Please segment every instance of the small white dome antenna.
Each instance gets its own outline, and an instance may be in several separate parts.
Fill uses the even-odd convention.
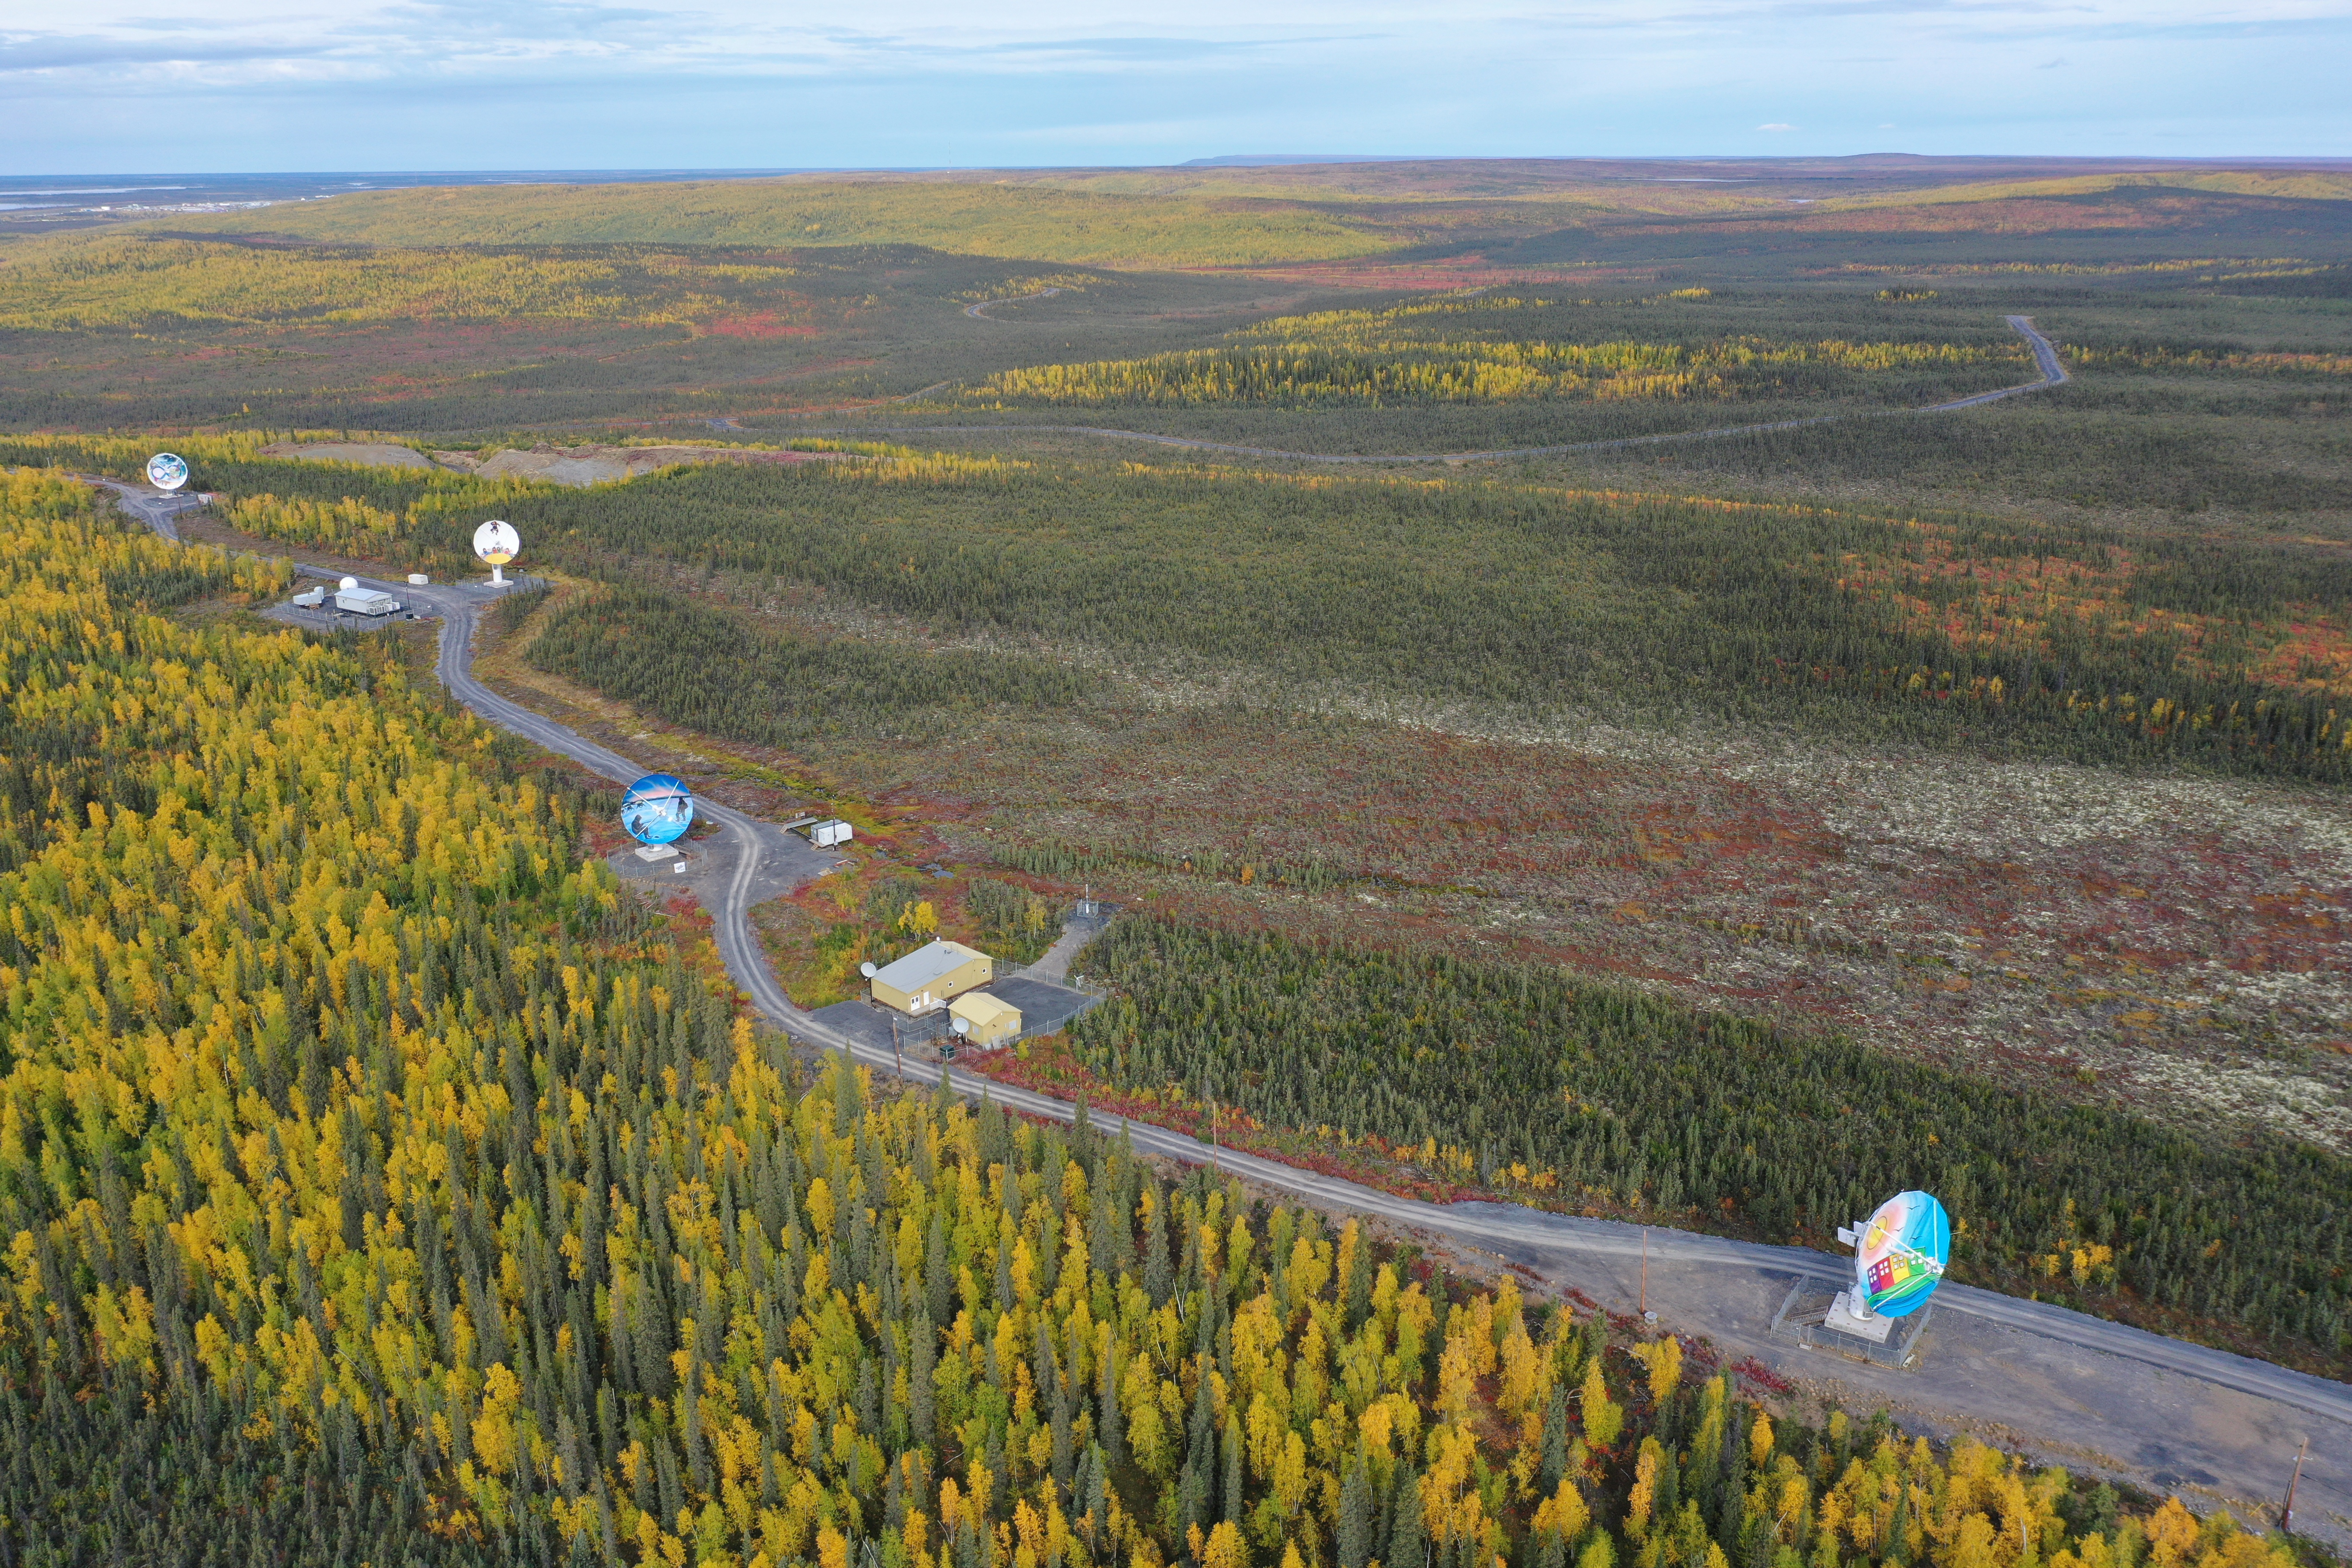
[[[339,589],[345,592],[355,591],[360,587],[359,580],[355,577],[347,575],[341,578],[339,584]]]

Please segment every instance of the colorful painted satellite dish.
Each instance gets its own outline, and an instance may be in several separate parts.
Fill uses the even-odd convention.
[[[176,491],[189,482],[190,469],[184,459],[173,453],[160,452],[151,457],[145,467],[145,476],[152,486],[166,492]]]
[[[625,793],[621,808],[622,826],[635,837],[647,846],[667,845],[686,834],[694,818],[694,803],[688,787],[674,775],[656,773],[639,778]]]
[[[1944,1276],[1949,1257],[1951,1230],[1948,1215],[1937,1199],[1924,1191],[1906,1191],[1886,1201],[1872,1215],[1861,1235],[1856,1256],[1856,1278],[1865,1306],[1872,1312],[1889,1317],[1906,1316],[1925,1304]]]
[[[520,554],[520,542],[517,531],[507,521],[493,519],[479,525],[474,534],[473,548],[479,558],[495,566],[502,566],[513,561]]]

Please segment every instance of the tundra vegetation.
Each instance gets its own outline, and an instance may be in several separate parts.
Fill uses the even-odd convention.
[[[491,501],[531,537],[536,560],[585,574],[698,574],[760,596],[812,593],[950,637],[1106,648],[1129,664],[1255,672],[1292,691],[1335,685],[1541,714],[1574,708],[1654,717],[1700,710],[1856,736],[2110,763],[2183,762],[2222,772],[2335,781],[2352,759],[2352,664],[2341,566],[2300,549],[2001,521],[1608,491],[1502,480],[1301,477],[1185,464],[1043,463],[913,456],[818,468],[684,470],[583,495],[386,468],[363,474],[285,466],[257,477],[277,489],[227,502],[226,518],[265,537],[377,548],[449,567]],[[1072,707],[1100,685],[1022,652],[897,651],[781,633],[745,641],[715,609],[634,585],[570,605],[546,626],[533,659],[683,723],[773,745],[814,726],[871,725],[909,707]]]

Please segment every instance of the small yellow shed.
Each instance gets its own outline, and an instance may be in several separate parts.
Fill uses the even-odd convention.
[[[978,991],[958,996],[950,1006],[950,1018],[964,1023],[963,1038],[976,1048],[992,1048],[1010,1042],[1020,1035],[1023,1016],[1016,1008],[996,997]]]
[[[992,960],[987,954],[952,941],[937,940],[874,973],[870,983],[874,1001],[913,1016],[936,1010],[964,992],[989,983],[992,978]]]

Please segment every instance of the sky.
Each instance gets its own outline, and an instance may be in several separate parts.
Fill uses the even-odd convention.
[[[1497,155],[1814,155],[1881,152],[2235,157],[2352,155],[2352,0],[1635,0],[1560,6],[1501,0],[1202,0],[1187,5],[1030,0],[1019,6],[893,0],[816,8],[796,0],[705,0],[699,4],[261,0],[84,0],[62,9],[0,0],[0,171],[14,176],[141,172],[1118,165],[1239,153]]]

